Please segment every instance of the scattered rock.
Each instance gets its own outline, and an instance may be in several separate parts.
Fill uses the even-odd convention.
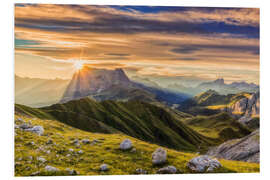
[[[169,166],[162,168],[157,171],[157,174],[174,174],[178,171],[177,170],[174,166]]]
[[[78,154],[83,154],[83,152],[84,151],[80,150],[79,149]]]
[[[206,155],[201,155],[203,156],[199,156],[192,159],[187,163],[187,167],[191,170],[195,172],[212,172],[216,169],[220,168],[222,165],[220,163],[217,159],[213,159]]]
[[[138,169],[137,168],[135,172],[137,173],[135,174],[147,174],[147,171],[140,168],[139,168]]]
[[[37,160],[43,163],[47,162],[46,161],[46,159],[42,157],[38,157]]]
[[[76,170],[67,168],[66,171],[67,171],[69,175],[77,175],[78,173]]]
[[[44,130],[42,126],[35,126],[31,128],[24,129],[25,131],[29,131],[35,133],[39,135],[42,135],[44,132]]]
[[[159,149],[156,149],[152,155],[152,163],[155,165],[159,165],[165,163],[167,159],[167,152],[166,150],[162,148],[157,148]]]
[[[46,167],[45,165],[45,171],[50,172],[55,172],[59,171],[59,169],[55,167],[47,165]]]
[[[132,148],[130,152],[135,153],[136,152],[136,148]]]
[[[19,128],[23,130],[30,129],[33,127],[29,124],[25,123],[24,123],[20,125],[19,124]]]
[[[46,153],[49,154],[52,152],[49,150],[47,150]]]
[[[88,139],[83,139],[81,142],[84,144],[90,144],[90,140]]]
[[[132,148],[132,142],[128,139],[126,139],[123,141],[122,142],[120,145],[120,149],[123,150],[127,150]]]
[[[66,157],[70,157],[72,155],[68,154],[67,153]]]
[[[109,169],[107,164],[102,164],[100,167],[100,171],[108,171]]]

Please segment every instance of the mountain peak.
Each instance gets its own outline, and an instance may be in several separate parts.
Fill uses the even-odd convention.
[[[215,80],[214,83],[219,84],[225,84],[224,81],[224,79],[223,78],[219,78]]]
[[[86,66],[80,71],[76,71],[78,72],[74,73],[73,77],[67,88],[61,101],[61,102],[65,102],[70,100],[72,99],[76,99],[88,96],[94,93],[96,93],[107,89],[113,86],[113,85],[117,85],[130,86],[132,83],[126,75],[125,73],[122,69],[118,68],[113,70],[103,69],[99,69],[91,68]]]

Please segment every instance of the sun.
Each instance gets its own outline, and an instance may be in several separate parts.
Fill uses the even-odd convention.
[[[73,67],[77,70],[81,70],[83,67],[84,63],[81,61],[75,61],[73,65]]]

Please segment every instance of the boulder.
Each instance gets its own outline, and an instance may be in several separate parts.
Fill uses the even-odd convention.
[[[29,131],[35,133],[39,135],[42,135],[44,132],[44,130],[42,126],[33,126],[35,127],[25,129],[25,131]]]
[[[100,167],[100,171],[108,171],[109,169],[107,164],[102,164]]]
[[[187,167],[191,170],[195,172],[201,172],[199,173],[206,172],[212,172],[216,169],[220,168],[222,166],[218,160],[216,159],[212,159],[210,156],[206,155],[201,155],[203,156],[199,156],[192,159],[187,163]]]
[[[177,170],[174,166],[169,166],[162,168],[157,171],[157,174],[174,174],[178,171]]]
[[[121,150],[127,150],[132,148],[132,143],[129,139],[125,139],[125,140],[121,142],[120,147]]]
[[[46,167],[45,165],[45,171],[50,172],[55,172],[59,171],[59,169],[55,167],[47,165]]]
[[[167,158],[167,152],[166,150],[162,148],[159,148],[155,150],[152,155],[152,162],[154,165],[158,165],[163,164],[166,162]]]
[[[18,127],[23,130],[29,129],[32,128],[32,125],[25,123],[22,124]]]

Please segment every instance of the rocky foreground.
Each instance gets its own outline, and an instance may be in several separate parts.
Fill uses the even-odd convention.
[[[22,116],[15,116],[15,176],[71,175],[91,175],[114,174],[169,174],[192,173],[204,173],[235,172],[259,172],[259,164],[231,161],[220,159],[216,159],[211,156],[180,152],[165,148],[154,144],[150,144],[122,134],[102,134],[85,132],[58,122],[50,120],[43,120]]]

